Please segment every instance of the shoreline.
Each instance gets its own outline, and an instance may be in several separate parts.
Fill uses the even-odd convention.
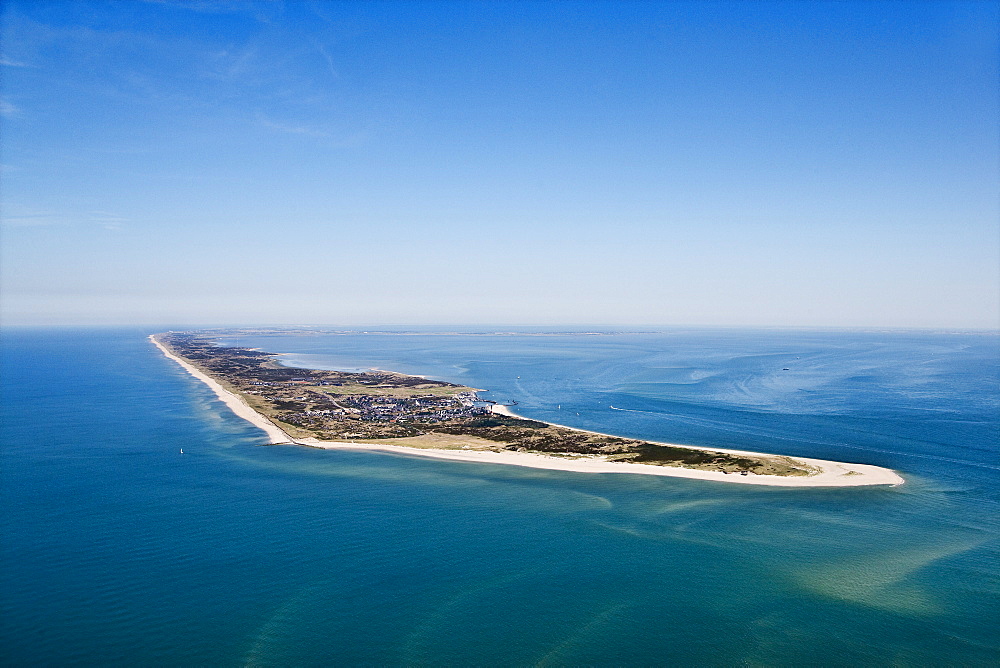
[[[226,389],[215,380],[186,361],[171,352],[157,340],[154,335],[149,335],[149,340],[168,358],[176,362],[190,374],[197,379],[204,383],[238,416],[246,420],[266,432],[271,445],[286,444],[296,444],[296,441],[264,416],[255,410],[238,395]]]
[[[788,458],[819,470],[817,474],[806,476],[745,475],[687,468],[606,461],[599,457],[582,457],[566,458],[528,452],[419,448],[382,444],[370,444],[336,441],[322,441],[313,437],[294,439],[248,404],[242,397],[228,390],[215,380],[186,361],[172,353],[153,336],[148,339],[167,357],[177,363],[194,377],[204,383],[238,416],[265,431],[271,445],[289,444],[331,450],[381,451],[396,454],[475,463],[500,464],[561,471],[588,473],[621,473],[664,476],[740,484],[792,487],[846,487],[902,484],[905,480],[892,470],[876,466],[798,457]],[[672,444],[662,444],[689,449],[758,456],[769,456],[765,453]],[[521,418],[508,410],[506,406],[493,405],[495,413]],[[562,425],[554,425],[587,433],[600,433]]]
[[[450,450],[328,441],[309,438],[296,441],[298,445],[329,450],[346,450],[379,451],[396,454],[475,463],[498,464],[562,471],[585,473],[616,473],[665,476],[728,483],[788,487],[849,487],[883,485],[896,486],[906,481],[892,470],[876,466],[798,457],[792,459],[820,470],[817,474],[809,476],[740,475],[698,469],[607,461],[596,457],[563,458],[527,452],[471,450]]]
[[[898,485],[905,481],[892,470],[876,466],[807,458],[788,455],[777,455],[769,453],[723,448],[670,443],[655,441],[647,441],[655,444],[687,449],[757,457],[763,456],[784,457],[800,462],[812,465],[812,462],[820,462],[826,465],[833,465],[855,467],[869,467],[894,473],[899,480]],[[575,431],[603,436],[617,437],[615,435],[549,422],[545,423]],[[523,419],[530,419],[513,413],[506,405],[495,405],[494,412],[505,416]],[[787,476],[763,476],[782,478]]]

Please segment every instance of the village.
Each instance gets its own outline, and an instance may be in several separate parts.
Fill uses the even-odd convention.
[[[366,439],[395,438],[422,435],[430,425],[453,425],[465,419],[489,415],[491,402],[479,400],[474,389],[450,383],[400,374],[376,371],[359,373],[295,368],[282,366],[275,361],[276,355],[245,348],[217,346],[212,339],[190,334],[170,333],[163,338],[178,353],[225,381],[230,387],[246,397],[253,407],[270,418],[291,427],[290,431],[304,430],[299,436],[316,436],[323,439]]]

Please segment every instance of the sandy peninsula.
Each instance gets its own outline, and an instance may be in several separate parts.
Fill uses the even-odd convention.
[[[165,355],[208,386],[237,415],[265,431],[271,444],[291,444],[331,450],[363,450],[475,463],[512,465],[533,468],[586,473],[621,473],[654,475],[743,484],[795,487],[837,487],[903,484],[904,480],[895,471],[877,466],[798,457],[792,459],[816,472],[808,476],[746,475],[677,467],[608,461],[600,456],[584,456],[564,457],[525,452],[404,447],[397,445],[335,441],[322,441],[315,438],[293,438],[268,419],[249,406],[242,397],[228,390],[215,380],[191,364],[172,353],[151,335],[149,339]],[[758,456],[762,453],[671,444],[682,448]],[[496,412],[518,418],[503,406],[494,406]]]

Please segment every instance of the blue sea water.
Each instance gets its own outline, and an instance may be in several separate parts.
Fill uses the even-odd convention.
[[[877,464],[899,470],[908,482],[896,488],[786,489],[620,474],[580,474],[359,452],[333,452],[269,445],[260,431],[229,413],[210,391],[160,354],[139,330],[9,330],[2,335],[0,663],[11,666],[130,665],[297,666],[320,665],[972,665],[997,665],[1000,654],[1000,338],[984,334],[686,330],[608,335],[290,335],[242,338],[239,343],[286,354],[283,363],[324,368],[382,368],[426,375],[489,390],[485,397],[514,402],[524,416],[626,436]]]

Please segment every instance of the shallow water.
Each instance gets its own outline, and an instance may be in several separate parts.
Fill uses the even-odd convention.
[[[606,336],[272,336],[239,341],[286,354],[284,363],[333,368],[383,368],[426,375],[490,390],[486,397],[515,401],[524,416],[627,436],[878,464],[899,470],[908,482],[897,488],[782,489],[635,475],[569,473],[361,452],[328,452],[290,446],[260,447],[264,434],[230,414],[211,392],[151,347],[143,330],[6,330],[3,340],[2,548],[0,658],[6,665],[653,664],[712,665],[994,665],[999,654],[1000,419],[997,336],[940,334],[694,331]]]

